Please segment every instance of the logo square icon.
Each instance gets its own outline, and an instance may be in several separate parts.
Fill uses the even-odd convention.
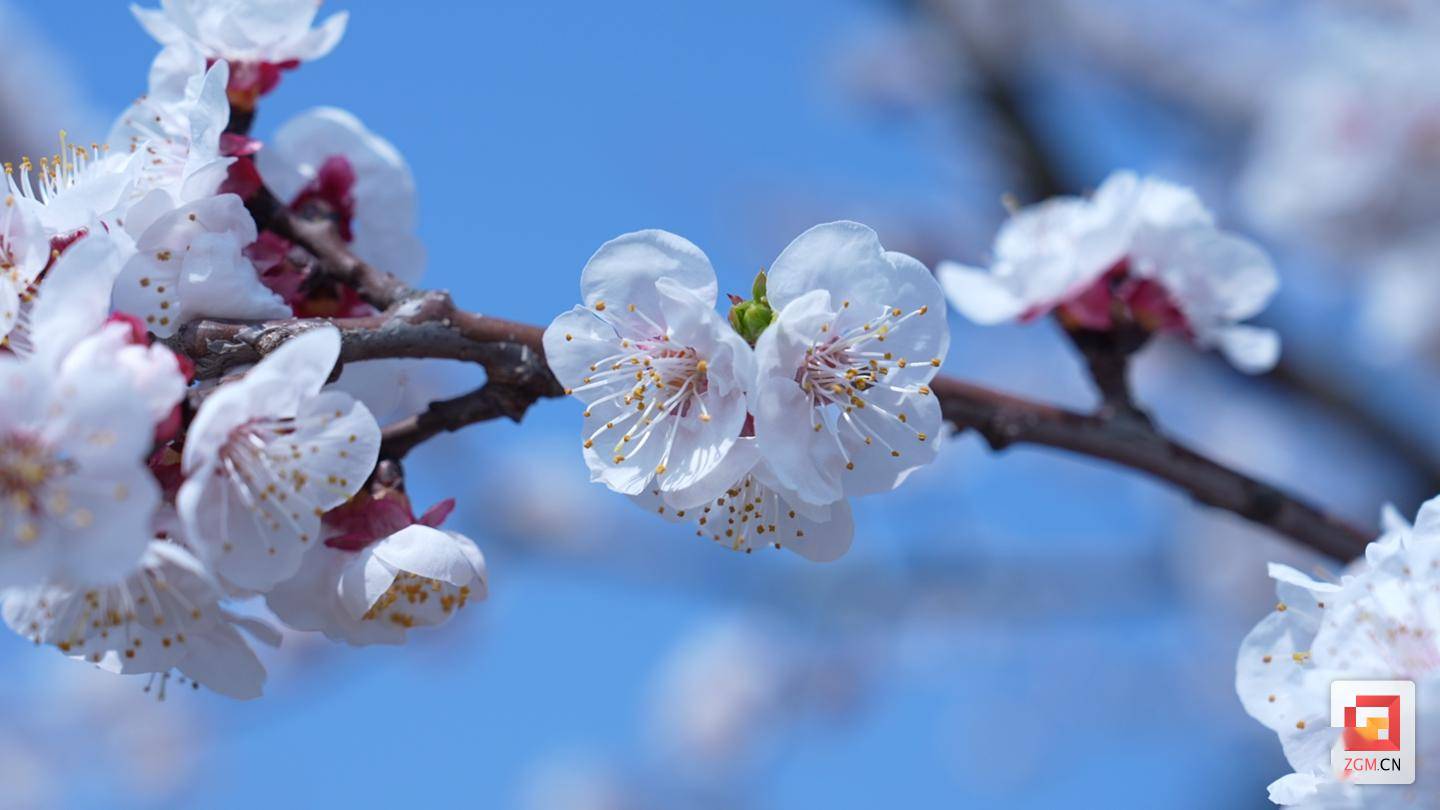
[[[1356,784],[1413,784],[1415,777],[1415,687],[1412,681],[1355,680],[1333,682],[1331,690],[1331,726],[1341,731],[1331,751],[1331,761],[1337,778]]]

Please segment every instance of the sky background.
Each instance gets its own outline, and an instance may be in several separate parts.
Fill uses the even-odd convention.
[[[17,728],[49,728],[40,756],[69,776],[62,800],[71,806],[248,808],[278,806],[544,806],[543,791],[592,771],[659,806],[699,784],[722,784],[720,805],[765,807],[1265,807],[1263,786],[1285,768],[1272,735],[1245,717],[1231,689],[1235,647],[1272,600],[1262,561],[1291,552],[1226,518],[1200,514],[1177,495],[1099,465],[1023,448],[996,458],[965,436],[894,496],[861,503],[855,552],[820,568],[783,554],[729,555],[586,484],[574,401],[537,404],[521,426],[492,422],[411,456],[411,494],[419,507],[451,495],[462,500],[455,526],[473,536],[490,559],[491,599],[404,648],[340,649],[293,638],[273,657],[266,698],[240,705],[203,692],[69,723],[38,719],[21,695],[0,704]],[[264,137],[294,113],[319,104],[348,108],[409,158],[420,193],[420,233],[429,250],[426,284],[449,289],[468,309],[542,324],[577,301],[579,268],[603,241],[630,230],[661,227],[687,236],[711,256],[724,290],[738,291],[800,231],[817,222],[852,218],[875,224],[887,246],[908,249],[936,231],[983,246],[1000,211],[997,193],[953,145],[970,136],[944,114],[875,115],[845,91],[852,50],[895,20],[889,7],[864,0],[660,2],[327,3],[324,11],[350,9],[350,29],[333,55],[289,74],[262,105],[254,134]],[[834,687],[816,709],[796,712],[714,762],[658,741],[650,718],[664,661],[708,629],[731,621],[777,627],[783,650],[823,651],[799,691]],[[1344,471],[1316,469],[1307,449],[1265,439],[1249,420],[1270,394],[1238,394],[1231,376],[1165,345],[1146,354],[1142,388],[1170,406],[1181,434],[1202,436],[1216,453],[1281,473],[1304,470],[1299,487],[1319,493],[1345,486]],[[142,90],[155,45],[115,0],[72,0],[63,8],[27,0],[13,4],[65,59],[98,131],[57,119],[78,141],[100,137],[109,119]],[[1092,185],[1114,167],[1162,168],[1196,136],[1080,75],[1041,94],[1077,175]],[[1074,404],[1087,393],[1071,356],[1048,329],[978,331],[954,320],[950,370]],[[138,789],[124,772],[148,756],[147,714],[182,713],[194,727],[177,789]],[[0,665],[37,694],[82,666],[8,636],[0,640]],[[715,685],[772,676],[764,657],[715,672]],[[458,392],[474,383],[474,371],[441,367],[437,389]],[[1325,429],[1310,413],[1272,408],[1257,418]],[[1188,394],[1165,400],[1159,391],[1180,380]],[[1221,572],[1214,555],[1240,560]]]

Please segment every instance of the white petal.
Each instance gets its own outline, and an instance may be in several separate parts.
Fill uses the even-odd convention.
[[[1280,352],[1280,337],[1274,330],[1244,325],[1231,325],[1220,329],[1214,333],[1214,339],[1229,362],[1239,370],[1251,374],[1265,373],[1273,368],[1278,361]]]
[[[1290,805],[1299,804],[1315,796],[1318,791],[1319,780],[1315,775],[1308,773],[1291,773],[1275,781],[1268,786],[1268,799],[1278,805]]]
[[[126,247],[120,240],[103,233],[92,233],[82,238],[64,252],[47,274],[31,315],[30,326],[31,343],[37,353],[55,362],[83,338],[98,329],[109,313],[112,287],[128,255]]]
[[[600,318],[591,310],[578,306],[556,318],[544,332],[543,343],[547,363],[562,385],[571,389],[581,389],[585,379],[602,368],[596,364],[621,352],[620,342],[613,326]],[[592,388],[575,393],[583,402],[592,402],[608,393],[605,388]]]
[[[177,667],[183,674],[217,693],[238,699],[246,700],[261,697],[266,676],[264,666],[240,634],[230,624],[216,624],[209,632],[189,636],[185,642],[189,652]]]
[[[482,554],[471,540],[454,532],[448,532],[419,524],[415,524],[393,534],[373,546],[373,553],[390,567],[458,586],[467,586],[476,583],[483,585],[485,578],[485,566]]]
[[[603,303],[607,308],[607,318],[629,330],[626,334],[647,334],[654,330],[627,310],[630,305],[652,317],[660,308],[655,282],[662,278],[669,278],[688,290],[708,306],[714,306],[718,287],[713,269],[708,259],[700,249],[680,236],[660,230],[646,230],[623,235],[606,243],[591,257],[582,271],[581,280],[582,300],[592,309]]]
[[[983,325],[993,325],[1016,319],[1030,307],[1029,303],[1017,297],[1012,290],[1000,282],[988,271],[951,262],[942,262],[937,269],[937,276],[951,306],[971,321]]]
[[[816,290],[793,301],[778,313],[776,320],[761,336],[755,350],[757,384],[751,405],[755,420],[755,430],[766,460],[779,483],[802,499],[815,504],[833,503],[844,497],[840,475],[845,463],[833,438],[825,430],[815,431],[810,397],[795,380],[807,347],[812,345],[821,325],[833,319],[830,295],[824,290]]]
[[[767,275],[767,298],[777,312],[811,290],[828,290],[838,309],[841,300],[870,303],[876,306],[890,306],[890,276],[895,268],[886,257],[877,234],[870,228],[855,222],[841,221],[814,226],[793,240],[776,259]]]
[[[328,325],[310,330],[287,341],[251,368],[241,380],[223,385],[203,402],[189,428],[184,454],[184,467],[188,473],[199,466],[223,444],[233,428],[253,418],[266,417],[277,418],[295,416],[304,401],[318,393],[328,378],[339,356],[341,343],[338,329]]]

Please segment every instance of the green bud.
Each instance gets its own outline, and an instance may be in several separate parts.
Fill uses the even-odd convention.
[[[753,343],[760,335],[774,320],[773,310],[766,304],[759,302],[753,302],[742,314],[742,334]]]
[[[769,305],[766,296],[766,272],[762,269],[752,284],[753,300],[744,300],[733,294],[729,296],[733,304],[728,315],[729,322],[733,329],[753,346],[764,331],[775,320],[775,314]]]
[[[752,297],[754,301],[768,304],[766,293],[767,275],[765,270],[761,269],[755,278],[752,287]]]

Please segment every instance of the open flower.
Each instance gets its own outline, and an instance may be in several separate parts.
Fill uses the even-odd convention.
[[[1135,324],[1149,331],[1177,333],[1205,347],[1216,347],[1240,370],[1253,373],[1270,369],[1278,359],[1279,340],[1272,331],[1237,323],[1261,312],[1275,292],[1279,281],[1269,258],[1252,241],[1217,229],[1212,216],[1189,189],[1122,171],[1108,178],[1090,199],[1061,197],[1018,211],[1002,228],[995,243],[993,264],[989,271],[946,262],[936,271],[953,307],[980,325],[1032,319],[1054,311],[1069,328],[1106,331],[1122,324]]]
[[[687,488],[714,471],[738,439],[747,413],[745,390],[752,373],[751,349],[713,309],[718,285],[709,261],[697,247],[672,233],[649,230],[624,235],[603,245],[582,270],[581,285],[585,305],[557,317],[543,335],[547,362],[567,391],[586,403],[583,450],[592,478],[623,494],[636,495],[651,487],[667,492]]]
[[[836,560],[849,550],[855,529],[848,502],[842,500],[821,507],[808,503],[785,490],[762,457],[757,440],[753,436],[741,438],[712,473],[688,489],[667,493],[654,488],[633,498],[637,504],[670,520],[694,522],[696,533],[730,549],[750,553],[754,547],[766,545],[791,550],[812,561],[824,562]]]
[[[339,357],[339,331],[327,326],[294,337],[262,360],[239,381],[226,384],[208,396],[192,421],[183,452],[183,470],[187,477],[178,494],[177,504],[186,534],[201,555],[226,582],[245,589],[266,590],[297,572],[306,546],[320,542],[321,515],[344,502],[361,487],[377,462],[380,429],[367,409],[344,392],[320,391]]]
[[[67,655],[119,674],[168,673],[173,670],[221,694],[242,699],[260,697],[266,670],[236,627],[240,626],[270,643],[278,643],[278,635],[263,623],[231,614],[219,604],[224,594],[195,556],[167,538],[149,541],[137,570],[116,583],[92,588],[49,586],[10,589],[3,594],[3,619],[14,631],[41,644],[53,645]]]
[[[1271,564],[1269,571],[1277,583],[1278,605],[1243,639],[1237,660],[1236,690],[1247,713],[1278,734],[1287,760],[1296,771],[1272,783],[1269,796],[1278,803],[1330,807],[1371,807],[1356,787],[1338,779],[1331,766],[1331,749],[1338,742],[1341,730],[1330,726],[1330,687],[1333,680],[1362,678],[1414,680],[1421,729],[1440,720],[1440,656],[1434,645],[1440,630],[1440,605],[1435,598],[1440,586],[1440,498],[1423,505],[1413,529],[1391,511],[1385,518],[1386,531],[1338,581],[1317,581],[1285,565]],[[1417,758],[1420,779],[1437,776],[1433,769],[1440,760],[1440,743],[1422,736]],[[1392,791],[1395,806],[1423,805],[1408,788],[1366,786],[1362,791]]]
[[[283,71],[328,54],[342,38],[349,15],[345,12],[334,14],[318,27],[311,27],[319,11],[320,0],[161,0],[160,9],[142,8],[133,4],[130,8],[146,31],[166,48],[191,48],[211,62],[224,60],[230,63],[229,92],[232,103],[243,110],[252,109],[256,100],[276,87]]]
[[[185,322],[202,317],[249,319],[279,318],[291,314],[284,301],[262,283],[244,249],[257,238],[252,217],[238,196],[232,194],[204,197],[150,218],[148,207],[164,194],[157,192],[133,208],[126,226],[138,230],[134,252],[116,281],[114,292],[115,307],[141,318],[149,330],[162,337],[170,335]]]
[[[216,193],[234,159],[221,155],[221,138],[231,114],[225,91],[229,73],[227,64],[219,61],[207,70],[205,59],[193,50],[179,48],[162,51],[152,63],[148,93],[133,103],[115,122],[107,142],[138,156],[137,183],[133,193],[138,197],[155,190],[166,191],[176,204],[197,200]]]
[[[59,295],[36,311],[35,337],[42,350],[27,359],[0,355],[0,585],[51,581],[80,585],[110,581],[129,573],[145,549],[160,491],[145,467],[157,424],[170,412],[183,394],[185,383],[176,359],[165,347],[136,344],[131,326],[121,321],[103,325],[91,316],[103,315],[107,278],[99,277],[100,296],[77,296],[71,310]],[[91,278],[89,260],[106,244],[99,236],[57,263],[57,290],[83,289]],[[87,312],[85,302],[99,299],[99,313]]]
[[[416,190],[409,166],[394,145],[368,130],[354,115],[337,108],[323,107],[306,111],[284,123],[256,158],[260,171],[275,194],[303,212],[308,206],[322,206],[326,215],[336,218],[341,236],[352,243],[354,253],[380,269],[411,283],[417,283],[425,267],[425,249],[416,235]]]
[[[911,257],[883,249],[874,231],[855,222],[838,222],[814,227],[789,244],[768,273],[768,300],[777,317],[756,343],[756,384],[751,396],[757,437],[766,462],[777,483],[800,500],[823,507],[846,498],[894,489],[913,470],[933,460],[941,424],[940,404],[928,387],[947,351],[949,337],[941,290],[925,266]]]

